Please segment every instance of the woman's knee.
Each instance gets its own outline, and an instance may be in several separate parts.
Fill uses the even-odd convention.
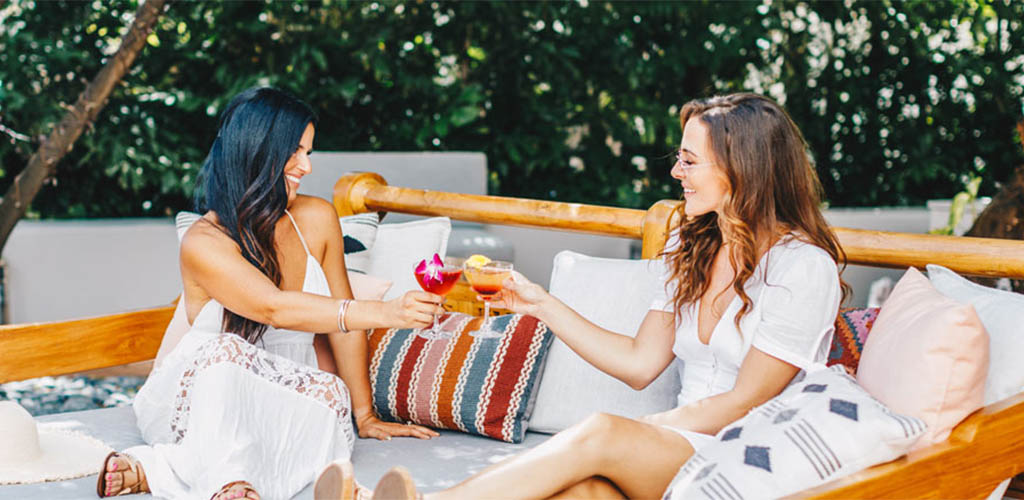
[[[561,500],[584,499],[590,500],[605,499],[623,499],[627,497],[609,480],[603,477],[597,476],[592,476],[560,492],[551,498]]]
[[[570,429],[571,437],[577,446],[585,447],[592,447],[599,450],[607,449],[612,441],[616,440],[621,434],[625,418],[605,413],[596,413],[589,416],[575,426]]]

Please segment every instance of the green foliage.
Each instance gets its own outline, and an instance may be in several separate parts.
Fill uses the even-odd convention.
[[[45,217],[88,217],[168,214],[188,206],[195,175],[215,132],[216,116],[233,94],[253,85],[276,85],[305,98],[321,114],[315,147],[321,150],[473,150],[487,153],[493,193],[639,207],[679,193],[669,174],[671,153],[680,139],[678,109],[685,101],[715,93],[752,90],[780,98],[805,133],[832,206],[923,203],[924,199],[951,196],[968,174],[983,174],[982,192],[989,191],[1024,158],[1012,135],[1024,87],[1024,3],[1010,0],[927,2],[684,2],[579,2],[175,2],[94,125],[61,163],[54,183],[39,193],[31,213]],[[48,2],[16,0],[0,8],[0,124],[34,138],[30,141],[0,141],[0,188],[5,189],[55,121],[112,53],[138,1]]]
[[[978,196],[978,191],[982,178],[978,176],[971,176],[964,187],[964,190],[958,193],[952,198],[948,220],[946,226],[928,231],[930,234],[951,235],[955,235],[955,230],[964,216],[965,210],[974,203]]]

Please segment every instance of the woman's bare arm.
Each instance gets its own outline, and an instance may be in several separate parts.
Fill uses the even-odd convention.
[[[368,344],[365,330],[346,333],[334,332],[327,334],[328,343],[335,362],[337,375],[344,381],[350,392],[354,415],[360,435],[364,437],[387,439],[393,436],[410,436],[425,438],[437,436],[436,432],[424,427],[382,423],[373,410],[368,361]],[[293,209],[297,218],[305,219],[303,227],[314,229],[318,238],[322,238],[325,243],[321,261],[333,298],[345,299],[353,297],[344,260],[344,247],[343,236],[333,207],[325,201],[317,199],[304,205],[304,213],[300,214],[298,210]]]
[[[664,425],[714,435],[726,426],[744,416],[752,409],[781,393],[799,371],[797,367],[752,347],[742,362],[734,388],[730,391],[706,398],[678,408],[646,417],[642,420],[657,425]]]
[[[236,243],[205,219],[201,219],[186,233],[181,246],[181,269],[186,288],[186,296],[204,296],[218,300],[224,307],[246,318],[278,328],[310,332],[338,332],[337,316],[341,303],[340,299],[295,291],[282,291],[267,277],[243,258]],[[349,329],[362,330],[386,326],[427,325],[431,320],[439,299],[431,294],[412,292],[391,302],[353,301],[346,312],[346,325]]]
[[[507,282],[494,305],[538,317],[564,342],[585,360],[599,369],[638,390],[645,387],[658,377],[675,357],[672,351],[675,333],[674,317],[671,313],[652,310],[648,312],[641,324],[635,337],[630,337],[601,328],[588,320],[537,285],[526,280],[521,274],[516,273]]]

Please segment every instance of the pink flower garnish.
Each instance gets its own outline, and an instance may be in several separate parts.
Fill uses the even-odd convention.
[[[424,259],[418,264],[414,272],[419,275],[424,275],[424,280],[429,281],[442,282],[441,271],[444,265],[441,259],[436,252],[431,260]]]

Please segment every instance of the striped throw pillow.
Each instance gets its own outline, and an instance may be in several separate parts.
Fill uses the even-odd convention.
[[[534,317],[515,314],[493,317],[493,327],[505,334],[499,338],[477,338],[467,334],[478,326],[482,319],[460,313],[447,313],[441,319],[444,330],[452,333],[452,337],[428,340],[418,335],[415,329],[379,329],[369,332],[370,374],[375,410],[383,420],[406,422],[482,435],[517,444],[523,440],[545,357],[553,337],[546,326]]]

